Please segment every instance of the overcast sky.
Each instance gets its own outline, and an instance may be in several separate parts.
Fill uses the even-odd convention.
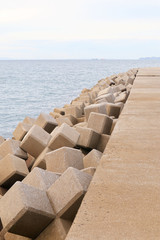
[[[108,0],[12,0],[0,0],[0,59],[6,58],[13,59],[70,59],[109,58],[130,59],[142,57],[160,56],[160,0]]]

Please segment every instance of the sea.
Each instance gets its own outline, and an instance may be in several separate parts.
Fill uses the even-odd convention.
[[[90,88],[97,83],[97,81],[113,74],[127,71],[132,68],[149,67],[160,67],[160,59],[150,59],[128,60],[105,60],[93,59],[91,60],[1,60],[0,63],[0,136],[7,138],[11,138],[12,134],[18,123],[22,121],[27,115],[36,119],[41,112],[49,113],[56,107],[61,107],[65,104],[69,103],[78,96],[83,88]]]

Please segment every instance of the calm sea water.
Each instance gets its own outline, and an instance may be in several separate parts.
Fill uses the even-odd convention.
[[[48,113],[56,107],[60,107],[77,97],[83,88],[90,88],[97,83],[98,80],[116,73],[128,71],[130,68],[145,67],[160,67],[160,60],[38,60],[30,61],[26,60],[24,61],[0,61],[0,135],[6,138],[11,137],[13,131],[19,122],[23,120],[27,116],[36,118],[42,111]]]

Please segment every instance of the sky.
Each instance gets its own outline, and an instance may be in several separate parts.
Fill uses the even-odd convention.
[[[13,0],[0,0],[0,59],[90,59],[94,58],[107,59],[136,59],[142,57],[160,57],[160,0],[80,0]]]

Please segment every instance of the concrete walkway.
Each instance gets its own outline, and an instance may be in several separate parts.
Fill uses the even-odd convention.
[[[149,68],[145,69],[140,69],[136,78],[129,98],[114,130],[111,138],[95,174],[92,182],[81,206],[66,240],[160,240],[160,68]]]

